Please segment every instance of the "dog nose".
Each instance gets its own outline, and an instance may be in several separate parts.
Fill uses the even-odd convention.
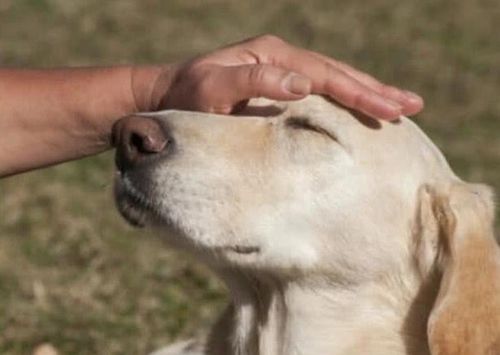
[[[119,170],[123,171],[133,167],[165,151],[172,141],[166,131],[158,121],[150,117],[130,116],[120,120],[114,124],[112,131],[112,143],[116,148],[116,164]]]

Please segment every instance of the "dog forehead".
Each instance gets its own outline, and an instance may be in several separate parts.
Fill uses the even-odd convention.
[[[289,116],[302,116],[332,132],[357,163],[370,167],[371,171],[384,171],[396,178],[411,174],[415,180],[419,179],[423,182],[450,180],[458,179],[451,169],[443,154],[429,138],[412,120],[402,116],[396,121],[386,121],[373,119],[342,107],[326,99],[316,96],[310,96],[300,101],[287,103],[287,110]]]

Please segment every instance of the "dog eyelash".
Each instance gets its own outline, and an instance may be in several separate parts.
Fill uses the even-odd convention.
[[[286,121],[286,125],[294,129],[299,129],[306,130],[318,133],[326,136],[338,142],[338,138],[332,133],[322,128],[311,123],[307,118],[303,117],[291,117]]]

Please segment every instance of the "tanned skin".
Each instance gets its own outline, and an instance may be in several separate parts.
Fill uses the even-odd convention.
[[[99,68],[69,68],[45,70],[17,69],[0,69],[0,130],[4,138],[0,140],[0,176],[7,176],[103,152],[111,147],[110,134],[113,123],[121,117],[138,112],[171,108],[228,114],[242,108],[248,99],[260,96],[280,100],[297,100],[311,93],[326,95],[346,106],[378,119],[395,119],[402,115],[412,115],[423,109],[423,101],[418,95],[381,83],[369,75],[326,56],[293,46],[274,36],[264,35],[225,47],[182,63],[146,66],[122,66]]]

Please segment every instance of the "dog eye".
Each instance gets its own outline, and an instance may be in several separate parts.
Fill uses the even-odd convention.
[[[308,118],[302,117],[289,117],[286,122],[286,126],[287,126],[293,129],[305,130],[321,134],[326,136],[336,141],[338,141],[337,137],[332,133],[310,122]]]
[[[303,117],[291,117],[286,121],[286,125],[294,129],[301,129],[313,131],[320,133],[321,133],[319,127],[315,126],[314,125],[310,123],[308,119]]]

